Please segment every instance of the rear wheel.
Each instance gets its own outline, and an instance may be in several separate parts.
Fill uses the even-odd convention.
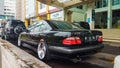
[[[49,60],[50,59],[50,55],[48,49],[48,47],[45,42],[40,42],[38,45],[37,51],[39,59],[42,60]]]

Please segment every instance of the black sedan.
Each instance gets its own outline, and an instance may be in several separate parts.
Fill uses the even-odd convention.
[[[29,44],[26,47],[30,48],[35,51],[37,52],[38,56],[41,60],[47,60],[54,56],[57,56],[66,58],[71,59],[75,58],[79,58],[92,55],[98,52],[100,52],[103,47],[104,47],[102,43],[103,38],[102,37],[102,33],[101,31],[89,30],[84,29],[69,23],[61,21],[49,20],[43,20],[35,22],[27,30],[19,35],[18,42],[18,46],[20,47],[25,46],[22,44]]]

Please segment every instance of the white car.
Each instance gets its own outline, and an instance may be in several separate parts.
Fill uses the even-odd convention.
[[[119,55],[115,57],[114,64],[114,68],[120,68],[120,55]]]

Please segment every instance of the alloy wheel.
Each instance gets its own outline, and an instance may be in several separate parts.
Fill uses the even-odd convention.
[[[4,34],[4,39],[7,40],[7,36],[5,35]]]
[[[20,48],[21,44],[21,40],[19,36],[18,41],[18,45]]]
[[[38,56],[41,60],[45,58],[46,52],[46,47],[44,43],[40,43],[38,46],[38,51],[37,49],[38,53]]]

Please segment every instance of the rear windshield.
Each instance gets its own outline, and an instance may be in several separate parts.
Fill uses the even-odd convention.
[[[11,24],[11,26],[15,27],[19,25],[20,26],[25,27],[24,22],[17,20],[19,21],[15,21],[13,20]]]
[[[22,21],[12,21],[12,25],[24,24]]]
[[[50,21],[56,28],[57,29],[64,29],[62,30],[67,29],[84,29],[81,27],[79,27],[73,24],[67,22],[61,21]]]

